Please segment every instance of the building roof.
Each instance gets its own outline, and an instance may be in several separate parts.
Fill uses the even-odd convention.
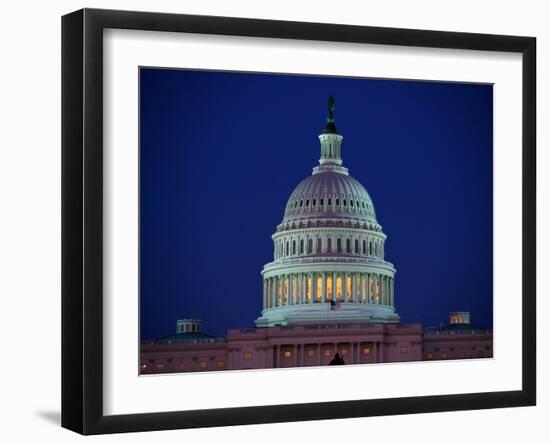
[[[188,332],[184,333],[180,333],[165,337],[160,340],[165,341],[184,341],[188,340],[207,339],[214,339],[215,337],[211,335],[200,332]]]

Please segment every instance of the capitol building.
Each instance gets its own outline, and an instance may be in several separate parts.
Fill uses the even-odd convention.
[[[274,243],[274,260],[263,267],[263,314],[256,321],[256,327],[325,321],[367,321],[381,323],[399,323],[399,316],[395,313],[394,300],[394,287],[395,267],[384,259],[384,252],[386,236],[377,220],[374,205],[366,189],[350,175],[342,160],[342,136],[338,133],[334,118],[334,101],[332,96],[329,100],[329,110],[325,129],[319,136],[321,152],[318,166],[314,167],[312,175],[303,180],[294,190],[287,202],[283,219],[272,238]]]
[[[395,267],[385,259],[385,242],[387,237],[377,219],[373,201],[364,186],[350,175],[342,160],[342,136],[337,129],[334,115],[335,101],[330,96],[325,128],[319,136],[320,158],[311,175],[298,184],[288,199],[282,220],[273,233],[273,261],[266,264],[261,272],[263,283],[262,308],[253,328],[229,329],[225,338],[217,338],[204,333],[200,319],[184,319],[177,322],[176,334],[156,340],[141,341],[140,374],[205,371],[235,369],[258,369],[328,365],[338,352],[345,364],[355,364],[493,357],[492,331],[472,326],[469,312],[451,312],[448,325],[426,331],[421,324],[402,324],[395,305]]]

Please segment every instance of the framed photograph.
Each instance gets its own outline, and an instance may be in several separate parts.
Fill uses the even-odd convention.
[[[83,434],[93,434],[536,405],[535,166],[535,38],[217,17],[84,9],[62,17],[62,270],[62,426]]]

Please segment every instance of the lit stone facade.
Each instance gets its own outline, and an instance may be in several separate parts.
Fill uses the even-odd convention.
[[[337,132],[333,115],[330,111],[325,130],[320,136],[321,154],[318,167],[313,168],[313,174],[301,182],[292,193],[287,203],[283,219],[272,237],[274,244],[274,260],[264,266],[263,273],[263,313],[256,321],[256,327],[269,327],[275,325],[287,325],[307,322],[351,320],[385,323],[399,323],[399,317],[395,312],[394,287],[395,267],[383,257],[386,237],[377,221],[373,203],[366,189],[348,173],[348,169],[342,166],[341,149],[343,137]]]

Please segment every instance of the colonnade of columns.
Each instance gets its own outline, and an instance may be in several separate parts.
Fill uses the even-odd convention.
[[[394,277],[373,273],[342,272],[322,272],[294,273],[265,278],[263,292],[263,308],[266,309],[283,306],[323,303],[333,300],[337,302],[350,302],[394,306]]]

